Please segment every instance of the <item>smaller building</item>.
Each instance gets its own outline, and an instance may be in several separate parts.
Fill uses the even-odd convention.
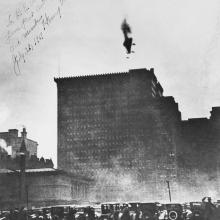
[[[20,198],[21,182],[20,180],[21,174],[20,170],[13,171],[8,169],[0,169],[0,205],[1,209],[5,209],[22,207],[26,207],[30,208],[47,206],[63,204],[76,204],[87,200],[88,190],[91,180],[65,172],[64,171],[51,168],[43,168],[39,169],[26,169],[25,174],[25,202],[21,203]]]
[[[42,157],[40,158],[36,157],[38,156],[33,155],[30,157],[28,157],[24,160],[26,160],[26,168],[29,169],[49,168],[53,168],[54,166],[52,159],[46,159]],[[19,166],[20,160],[19,162],[19,157],[12,158],[11,156],[4,152],[0,152],[0,169],[8,169],[15,170],[19,169],[20,164]]]
[[[29,152],[26,146],[27,141],[26,136],[26,130],[23,129],[19,150],[16,150],[16,157],[11,159],[6,152],[0,153],[0,209],[7,210],[13,208],[27,207],[28,208],[56,205],[62,204],[77,203],[81,201],[86,200],[87,196],[88,188],[90,184],[90,180],[59,170],[53,168],[53,163],[46,161],[42,158],[36,162],[34,159],[35,155],[29,156]],[[31,165],[32,161],[34,169],[30,169]],[[45,167],[46,163],[49,167]]]
[[[28,169],[50,168],[54,167],[53,161],[50,159],[44,159],[43,157],[39,158],[37,156],[37,142],[35,142],[36,144],[34,148],[34,146],[30,147],[34,142],[28,139],[27,138],[27,133],[25,127],[21,133],[22,137],[18,137],[17,141],[15,145],[12,145],[12,155],[8,154],[7,150],[7,146],[1,146],[1,143],[0,146],[0,169],[19,170],[20,168],[20,158],[19,156],[21,152],[21,147],[22,147],[25,154],[25,168]],[[9,130],[9,135],[7,136],[11,137],[13,136],[11,130]],[[10,140],[6,138],[7,134],[4,139],[10,144]],[[16,145],[19,143],[20,143],[20,147]],[[17,137],[17,131],[15,137]]]
[[[207,192],[213,192],[216,196],[220,196],[219,185],[220,187],[220,176],[219,172],[220,168],[220,156],[219,152],[220,148],[220,107],[213,107],[209,118],[190,118],[190,119],[181,121],[181,137],[178,148],[178,176],[180,185],[188,191],[191,196],[194,196],[194,198],[198,198],[202,195],[207,195]]]
[[[8,132],[0,132],[0,139],[2,139],[6,142],[7,146],[11,146],[11,154],[12,158],[15,158],[17,153],[19,152],[23,137],[24,135],[25,139],[27,152],[28,152],[28,156],[30,157],[33,155],[37,156],[37,150],[38,144],[37,142],[27,138],[27,133],[25,128],[24,127],[21,133],[21,136],[18,135],[18,130],[16,129],[9,129]]]

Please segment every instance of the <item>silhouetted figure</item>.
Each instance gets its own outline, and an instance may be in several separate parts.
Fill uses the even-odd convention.
[[[132,53],[131,52],[131,48],[133,39],[128,37],[126,38],[125,39],[125,40],[123,44],[124,45],[126,49],[128,54]]]
[[[133,38],[128,36],[128,34],[132,33],[131,32],[131,29],[126,20],[125,18],[121,26],[121,29],[124,35],[125,41],[124,39],[123,45],[126,49],[127,50],[127,54],[131,54],[129,53],[133,52],[135,51],[131,51],[131,49],[132,45],[136,45],[133,42]]]
[[[27,218],[26,213],[24,209],[25,208],[21,208],[19,212],[17,220],[26,220]]]
[[[113,219],[115,220],[119,220],[119,211],[115,211],[113,215]]]
[[[128,207],[126,207],[123,209],[123,213],[121,217],[121,220],[130,220],[130,215]]]
[[[75,216],[76,210],[71,208],[68,214],[66,219],[69,220],[75,220]]]
[[[95,212],[93,208],[89,207],[88,210],[88,220],[95,220]]]
[[[211,202],[211,197],[205,197],[202,199],[202,200],[204,207],[204,220],[211,220],[213,218],[215,209],[216,209],[215,205]],[[205,202],[206,198],[208,199],[207,203],[206,200]]]
[[[139,209],[139,208],[135,210],[135,220],[140,220],[141,218],[141,213]]]

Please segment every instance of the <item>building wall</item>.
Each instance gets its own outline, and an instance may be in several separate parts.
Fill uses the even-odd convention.
[[[62,171],[52,170],[54,171],[43,171],[39,172],[39,170],[34,171],[26,173],[26,196],[26,201],[22,203],[20,199],[20,181],[21,181],[19,173],[11,172],[7,173],[7,172],[0,174],[0,203],[1,209],[5,208],[22,207],[22,206],[27,207],[27,203],[29,208],[34,207],[39,207],[63,204],[78,203],[78,202],[86,200],[87,196],[88,189],[88,181],[79,178],[75,176],[69,175]]]
[[[19,189],[20,185],[20,181],[18,179],[11,175],[6,172],[0,174],[0,204],[1,210],[4,210],[8,208],[18,207],[19,201],[19,197],[20,193]]]
[[[54,166],[53,161],[50,159],[44,159],[43,157],[39,158],[36,157],[38,156],[33,155],[30,157],[26,157],[26,169],[30,169],[45,168],[53,168]],[[7,154],[7,152],[0,152],[0,169],[6,168],[4,169],[19,170],[20,168],[20,158],[18,155],[14,158]]]
[[[56,79],[58,91],[58,167],[64,170],[96,176],[104,170],[113,170],[118,167],[123,171],[133,173],[138,180],[138,182],[145,183],[145,192],[151,197],[163,199],[167,191],[165,180],[171,180],[175,189],[176,175],[177,171],[175,155],[176,147],[173,138],[174,127],[176,118],[180,119],[180,114],[177,105],[173,99],[163,97],[163,90],[152,70],[138,69],[136,70],[130,70],[126,73],[121,73],[73,78]],[[166,101],[170,106],[161,111],[161,106],[166,106]],[[168,119],[170,114],[172,119]]]
[[[46,173],[42,174],[34,174],[28,175],[27,180],[28,191],[29,199],[30,206],[36,206],[37,204],[41,204],[45,206],[55,202],[64,201],[70,201],[72,200],[71,193],[71,178],[67,176],[60,174],[51,174],[53,175]]]
[[[211,196],[218,197],[220,196],[219,184],[220,180],[219,175],[220,175],[219,171],[220,147],[220,107],[213,107],[210,118],[195,118],[186,120],[181,122],[181,141],[179,145],[179,155],[178,159],[179,175],[179,181],[182,187],[189,190],[191,194],[198,198],[198,195],[202,195],[207,196],[207,194]]]

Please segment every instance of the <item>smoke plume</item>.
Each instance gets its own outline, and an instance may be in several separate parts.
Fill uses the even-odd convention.
[[[131,34],[131,29],[129,25],[126,20],[127,19],[124,19],[121,26],[121,29],[124,35],[127,37],[130,32]]]
[[[10,155],[12,154],[11,150],[12,152],[11,146],[7,146],[7,144],[5,140],[4,139],[0,139],[0,153],[8,153],[6,154]]]

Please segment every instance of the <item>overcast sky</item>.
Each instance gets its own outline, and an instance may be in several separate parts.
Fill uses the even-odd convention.
[[[212,106],[220,106],[220,94],[219,90],[220,80],[220,64],[219,60],[220,54],[220,0],[99,0],[8,0],[0,2],[0,49],[1,53],[0,64],[0,131],[6,131],[11,128],[21,129],[23,124],[27,129],[28,137],[39,142],[39,156],[51,157],[56,162],[57,134],[57,112],[56,85],[52,77],[83,75],[125,71],[134,68],[154,68],[157,77],[164,89],[164,95],[174,96],[179,105],[183,119],[194,117],[209,117]],[[122,45],[124,37],[119,27],[125,17],[132,28],[132,36],[136,44],[135,53],[131,55],[130,59],[126,59],[125,50]]]

